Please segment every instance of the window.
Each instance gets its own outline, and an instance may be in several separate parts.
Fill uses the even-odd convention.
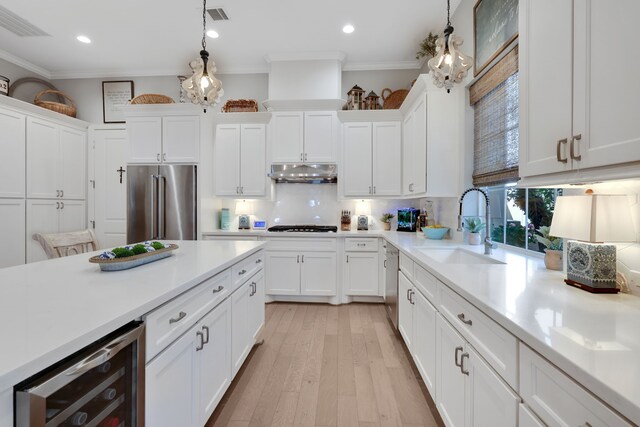
[[[503,186],[490,187],[486,189],[489,195],[491,211],[491,237],[492,241],[538,252],[544,252],[545,246],[538,243],[536,236],[540,234],[537,230],[544,226],[550,226],[555,204],[556,197],[562,194],[562,189],[547,188],[525,189],[507,185]]]

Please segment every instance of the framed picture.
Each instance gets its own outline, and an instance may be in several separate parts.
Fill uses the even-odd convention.
[[[125,123],[125,118],[121,107],[125,105],[134,97],[134,84],[132,80],[125,81],[102,81],[103,107],[103,123]]]
[[[485,68],[514,40],[518,37],[518,12],[519,0],[478,0],[474,7],[474,78]]]

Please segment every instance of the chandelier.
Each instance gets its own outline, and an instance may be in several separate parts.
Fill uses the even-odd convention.
[[[444,36],[439,38],[436,42],[436,55],[427,62],[433,76],[434,84],[440,88],[444,87],[448,94],[455,83],[460,83],[467,75],[467,71],[471,68],[473,59],[462,52],[459,47],[464,43],[463,38],[453,34],[454,29],[451,25],[450,18],[450,0],[447,0],[447,25],[444,31]]]
[[[203,10],[202,15],[203,23],[203,27],[200,56],[189,63],[190,68],[192,69],[192,76],[186,79],[182,82],[182,86],[191,102],[195,104],[199,104],[204,107],[206,113],[206,107],[217,104],[224,93],[221,81],[215,77],[213,73],[217,71],[214,61],[209,59],[209,54],[206,48],[206,0],[203,0]]]

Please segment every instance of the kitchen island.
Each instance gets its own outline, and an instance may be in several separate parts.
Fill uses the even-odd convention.
[[[88,263],[89,257],[100,252],[51,260],[0,270],[0,310],[3,320],[0,325],[0,427],[13,427],[13,386],[135,319],[139,318],[219,273],[260,251],[265,243],[255,242],[178,241],[180,248],[171,257],[132,269],[118,272],[101,272],[97,265]]]

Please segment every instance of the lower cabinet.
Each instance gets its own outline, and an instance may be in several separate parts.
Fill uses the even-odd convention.
[[[436,372],[436,326],[437,312],[435,308],[419,290],[413,293],[412,298],[414,302],[413,309],[413,338],[412,342],[413,352],[413,358],[427,388],[432,396],[436,396],[435,380]]]
[[[249,328],[249,335],[252,346],[256,341],[259,334],[262,330],[265,320],[265,301],[264,272],[260,270],[250,281],[250,286],[253,286],[253,290],[249,293],[249,312],[248,314],[249,320],[248,324]]]
[[[346,295],[377,296],[379,293],[379,256],[377,252],[346,252],[345,256],[345,260],[343,268],[344,272],[344,287]]]
[[[333,296],[337,294],[337,264],[335,252],[317,252],[307,251],[303,252],[283,251],[267,251],[266,256],[266,293],[272,295]]]
[[[413,352],[413,303],[411,297],[413,290],[413,285],[401,270],[399,273],[398,292],[398,328],[401,335],[402,336],[409,351]]]
[[[250,351],[253,343],[250,342],[249,319],[249,301],[252,288],[249,282],[245,282],[241,287],[234,292],[231,299],[232,309],[232,374],[235,375],[239,370]]]
[[[24,199],[0,199],[0,218],[2,218],[2,222],[0,222],[0,234],[3,238],[4,244],[0,246],[0,268],[24,264],[25,262],[25,203]]]

